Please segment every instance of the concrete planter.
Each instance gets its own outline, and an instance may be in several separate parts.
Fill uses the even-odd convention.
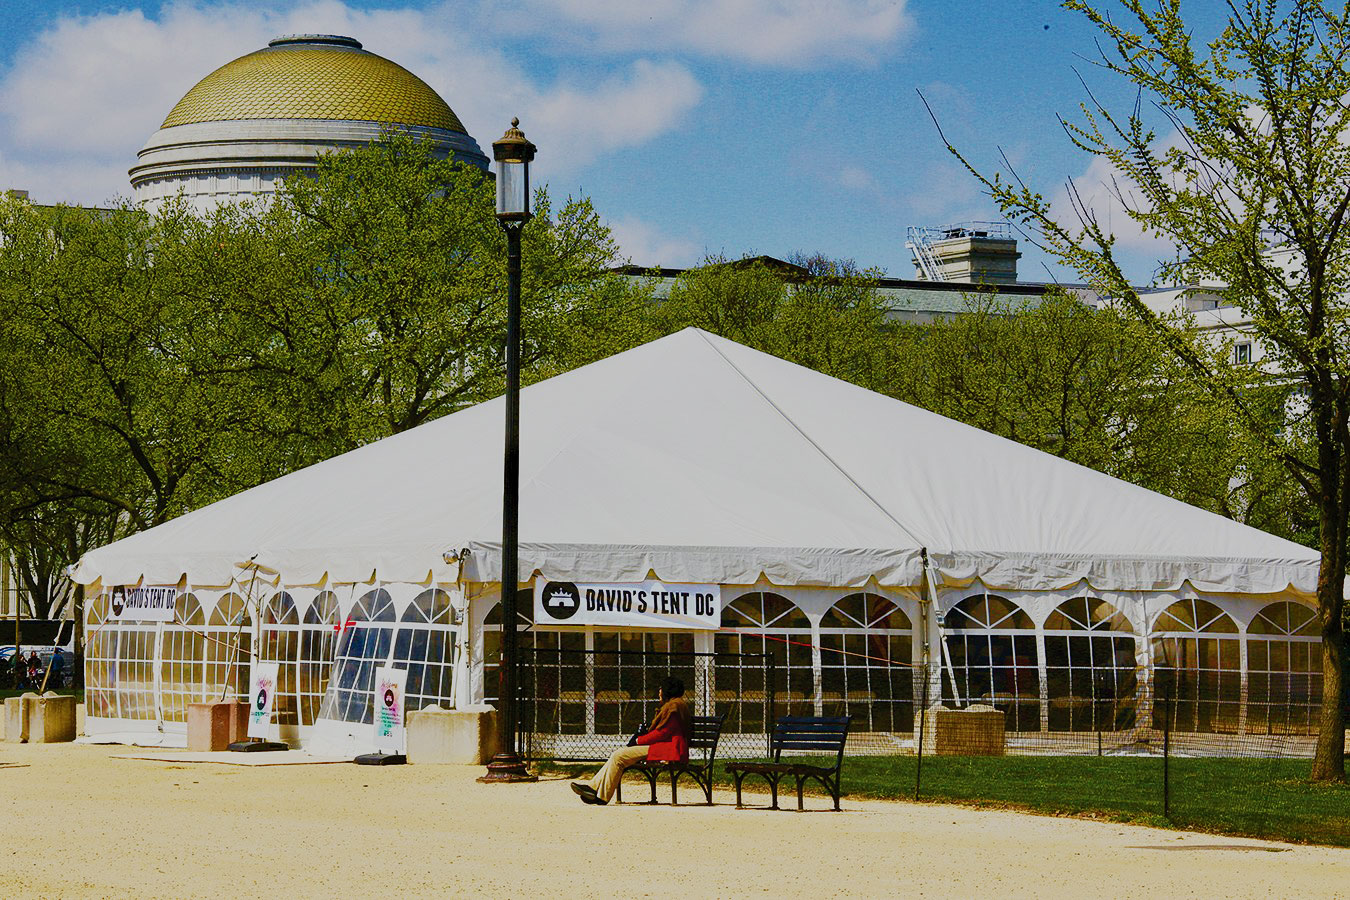
[[[1004,712],[993,707],[976,705],[960,710],[934,706],[925,711],[923,753],[933,755],[1001,756],[1005,754],[1005,733]]]
[[[488,762],[497,752],[497,712],[493,707],[484,705],[455,709],[432,708],[409,712],[406,736],[407,757],[410,764],[459,764],[478,765]]]

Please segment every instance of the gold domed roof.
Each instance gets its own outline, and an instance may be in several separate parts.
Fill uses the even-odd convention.
[[[271,41],[268,47],[236,59],[206,76],[178,102],[161,125],[165,128],[191,123],[248,119],[310,119],[366,121],[438,128],[465,133],[464,126],[443,99],[421,79],[392,61],[361,49],[360,43],[351,38],[323,35],[287,36]]]

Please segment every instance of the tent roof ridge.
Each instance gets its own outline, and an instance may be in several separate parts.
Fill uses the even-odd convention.
[[[748,376],[711,340],[708,331],[693,329],[709,348],[776,413],[822,458],[832,467],[887,519],[893,523],[901,533],[907,536],[920,548],[926,549],[927,544],[907,528],[846,469],[836,460],[773,400],[764,391],[755,381]]]

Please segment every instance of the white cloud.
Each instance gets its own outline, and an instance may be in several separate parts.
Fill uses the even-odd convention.
[[[515,28],[529,27],[530,23],[559,40],[613,50],[645,52],[654,47],[758,64],[804,66],[834,60],[871,63],[913,29],[904,0],[641,0],[533,0],[503,14],[503,21]],[[572,27],[559,30],[557,18],[565,20]]]
[[[475,42],[470,9],[452,2],[432,9],[356,10],[337,0],[313,0],[281,9],[239,2],[206,7],[192,2],[166,3],[157,19],[136,10],[62,18],[22,49],[0,83],[0,187],[28,188],[38,202],[63,201],[93,203],[130,191],[125,172],[176,101],[207,72],[285,33],[335,33],[356,36],[368,50],[393,59],[425,80],[449,102],[486,151],[514,114],[541,149],[538,167],[542,179],[569,172],[611,151],[643,143],[671,129],[702,98],[702,88],[690,71],[678,62],[636,59],[595,82],[566,77],[534,78],[501,47]]]
[[[645,267],[685,267],[696,265],[703,255],[697,244],[691,240],[666,234],[657,227],[646,221],[632,216],[625,216],[609,223],[614,239],[621,249],[621,254],[634,264]]]
[[[998,216],[993,202],[982,195],[977,182],[963,166],[946,159],[925,166],[921,177],[916,180],[920,188],[903,198],[903,207],[914,220],[906,224],[936,226],[970,220],[983,220]]]
[[[1114,235],[1118,246],[1124,249],[1165,254],[1170,246],[1166,242],[1146,233],[1128,213],[1126,208],[1140,208],[1142,197],[1133,183],[1125,177],[1105,158],[1093,157],[1082,175],[1073,179],[1072,190],[1067,183],[1060,186],[1051,197],[1051,212],[1061,224],[1074,229],[1079,219],[1078,207],[1094,216],[1106,233]]]
[[[845,188],[857,191],[868,191],[876,189],[876,181],[872,174],[865,169],[854,164],[845,164],[834,177],[835,182]]]

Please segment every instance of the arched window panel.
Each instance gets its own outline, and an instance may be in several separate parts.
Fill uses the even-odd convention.
[[[405,709],[416,710],[431,705],[454,705],[453,668],[456,645],[456,634],[450,623],[451,596],[443,590],[432,589],[423,592],[411,601],[404,611],[395,640],[392,664],[408,671],[405,692]]]
[[[534,625],[533,591],[527,588],[518,591],[516,604],[518,621],[523,625]],[[499,630],[502,623],[502,608],[500,602],[496,602],[485,616],[484,626],[496,626]]]
[[[1003,710],[1009,731],[1039,731],[1041,698],[1036,640],[1031,617],[1015,603],[997,595],[982,594],[963,599],[943,617],[948,664],[944,667],[944,699],[966,704],[984,703]]]
[[[1319,626],[1314,611],[1306,606],[1290,602],[1279,602],[1263,607],[1248,628],[1248,701],[1247,730],[1254,733],[1311,735],[1317,732],[1323,685]]]
[[[207,637],[204,612],[197,596],[184,591],[175,598],[174,620],[165,626],[162,638],[161,697],[164,719],[171,722],[186,722],[187,704],[208,700],[209,692],[206,681]]]
[[[84,652],[85,678],[85,701],[88,715],[98,717],[114,717],[116,710],[114,671],[115,656],[114,645],[114,632],[105,626],[110,613],[109,591],[103,591],[88,600],[86,607],[87,629]]]
[[[821,623],[821,628],[866,628],[888,630],[912,630],[912,623],[908,616],[890,599],[876,594],[863,592],[849,595],[838,601],[824,616]]]
[[[1083,596],[1071,599],[1061,604],[1050,614],[1044,626],[1046,630],[1087,631],[1133,631],[1128,619],[1112,604],[1102,599]]]
[[[1060,604],[1047,619],[1045,642],[1048,713],[1047,722],[1050,731],[1114,731],[1130,729],[1135,723],[1135,696],[1137,685],[1136,640],[1126,619],[1111,603],[1097,598],[1077,597]]]
[[[261,644],[258,654],[260,661],[278,663],[278,680],[274,698],[273,721],[281,725],[296,725],[300,723],[299,703],[297,693],[298,662],[300,638],[299,614],[293,597],[289,592],[281,591],[274,594],[263,604],[262,615]]]
[[[1205,733],[1235,733],[1241,721],[1242,691],[1241,645],[1235,620],[1216,605],[1206,600],[1192,598],[1173,603],[1155,619],[1152,641],[1156,701],[1153,706],[1153,726],[1162,729],[1169,708],[1173,716],[1171,725],[1176,731]]]
[[[91,622],[98,623],[86,640],[86,702],[89,715],[111,718],[154,721],[157,717],[155,682],[155,650],[157,626],[153,623],[111,620],[107,593],[91,612]]]
[[[1178,633],[1197,632],[1221,634],[1236,634],[1238,630],[1236,623],[1230,616],[1216,605],[1208,601],[1200,599],[1185,599],[1172,604],[1159,616],[1154,625],[1153,631],[1163,633]]]
[[[815,702],[815,677],[812,652],[813,634],[808,617],[788,598],[772,592],[754,591],[740,596],[724,606],[720,631],[714,636],[714,649],[718,653],[714,702],[718,708],[728,708],[729,716],[726,728],[736,733],[761,733],[765,729],[766,697],[771,685],[765,680],[771,677],[776,711],[780,714],[813,714]]]
[[[303,626],[300,633],[300,651],[297,669],[297,691],[300,725],[311,725],[315,721],[326,690],[333,663],[340,628],[338,599],[332,591],[325,591],[318,594],[305,610]]]
[[[1034,624],[1028,614],[1012,601],[997,595],[982,594],[963,599],[947,612],[942,626],[948,630],[973,629],[1034,630]]]
[[[1304,605],[1292,602],[1279,602],[1264,607],[1256,616],[1248,629],[1249,634],[1303,636],[1320,639],[1320,629],[1317,619],[1316,611]]]
[[[319,716],[351,723],[369,724],[373,719],[373,687],[375,670],[384,665],[388,658],[396,624],[396,615],[391,595],[384,588],[369,591],[357,600],[342,627],[335,656],[333,671]]]
[[[584,705],[585,676],[578,661],[582,659],[585,646],[585,634],[579,630],[555,632],[534,632],[533,591],[529,587],[518,590],[516,598],[517,618],[517,643],[520,650],[530,656],[530,661],[537,665],[558,669],[561,665],[566,671],[557,673],[559,683],[570,685],[565,691],[573,704],[566,717],[573,727],[585,731],[585,712],[578,712]],[[502,609],[499,601],[486,614],[483,627],[484,697],[486,703],[496,703],[500,697]],[[518,677],[524,679],[526,675],[523,667],[517,666]],[[564,653],[567,659],[560,658],[558,653]]]
[[[852,730],[863,732],[912,732],[914,717],[914,671],[911,663],[913,638],[911,619],[892,601],[877,594],[862,592],[843,597],[823,617],[820,630],[821,696],[824,714],[848,714],[853,716]]]
[[[792,601],[781,595],[770,592],[752,592],[740,596],[724,607],[721,623],[722,628],[810,628],[809,619]]]
[[[298,612],[293,598],[289,592],[282,591],[275,594],[267,600],[263,607],[262,620],[264,627],[271,625],[299,625]]]
[[[204,631],[205,643],[204,681],[207,698],[235,699],[247,701],[250,693],[248,684],[249,666],[251,655],[251,620],[245,599],[237,593],[230,592],[220,597],[208,616],[208,623]]]

